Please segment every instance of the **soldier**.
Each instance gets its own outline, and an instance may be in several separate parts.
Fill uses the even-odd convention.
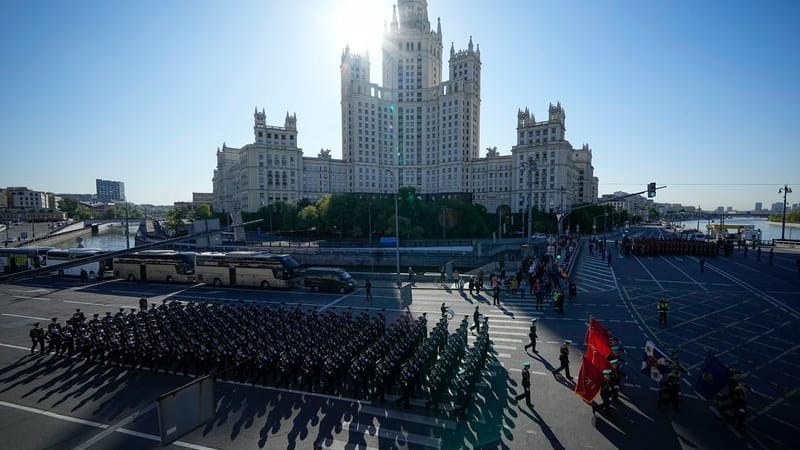
[[[612,367],[609,379],[611,383],[612,388],[611,399],[614,403],[619,404],[619,395],[621,388],[621,382],[625,375],[619,366],[619,361],[616,359],[610,361]]]
[[[45,350],[44,338],[45,338],[44,330],[39,327],[40,324],[38,322],[34,324],[34,327],[29,331],[29,336],[32,342],[32,346],[30,352],[32,354],[34,354],[38,343],[40,348],[39,350],[40,354],[44,354]]]
[[[610,377],[611,377],[612,370],[606,368],[603,372],[603,378],[601,382],[600,393],[601,398],[603,402],[598,408],[593,402],[592,405],[592,413],[596,415],[597,409],[601,409],[601,413],[610,414],[611,399],[613,390]]]
[[[564,370],[566,375],[566,379],[573,380],[573,377],[571,377],[569,366],[569,347],[571,344],[571,340],[565,340],[563,344],[561,345],[559,358],[560,366],[551,372],[555,375],[554,376]]]
[[[658,301],[657,308],[659,316],[659,324],[668,325],[667,315],[670,308],[670,304],[668,300],[663,296],[662,299]]]
[[[577,288],[576,284],[574,280],[569,281],[569,300],[574,301],[576,298],[577,292]]]
[[[527,406],[532,406],[530,398],[530,385],[531,387],[530,378],[530,372],[529,370],[530,366],[530,362],[526,361],[523,363],[522,378],[521,382],[523,389],[523,393],[519,394],[514,398],[517,401],[525,397]]]
[[[366,297],[366,301],[371,301],[373,297],[372,296],[372,285],[369,279],[367,279],[365,285]]]
[[[470,330],[474,329],[476,330],[476,334],[481,332],[480,331],[480,319],[481,315],[479,311],[479,306],[476,305],[475,310],[473,316],[474,324],[470,329]]]
[[[660,397],[657,404],[659,408],[665,403],[671,403],[673,410],[678,411],[679,395],[680,387],[678,378],[675,372],[670,372],[661,386],[660,391]]]
[[[440,310],[441,310],[441,317],[444,318],[447,316],[447,309],[448,309],[445,303],[446,302],[442,302]]]
[[[772,265],[773,263],[774,252],[774,248],[770,248],[769,255],[769,264]]]
[[[499,307],[500,305],[500,287],[499,283],[496,283],[493,288],[493,305]]]
[[[524,346],[525,351],[531,346],[533,353],[539,353],[536,349],[536,338],[538,337],[537,332],[537,319],[532,317],[528,337],[529,335],[530,343]]]

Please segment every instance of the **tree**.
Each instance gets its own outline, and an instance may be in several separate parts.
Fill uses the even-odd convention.
[[[166,215],[165,226],[166,229],[172,232],[176,235],[186,234],[187,232],[184,222],[184,219],[186,219],[186,212],[182,209],[173,209],[168,211]]]
[[[209,205],[205,204],[200,204],[193,212],[192,219],[207,219],[212,217],[212,211]]]
[[[308,205],[303,208],[297,213],[297,224],[298,228],[303,229],[313,229],[317,227],[319,222],[319,214],[316,205]]]

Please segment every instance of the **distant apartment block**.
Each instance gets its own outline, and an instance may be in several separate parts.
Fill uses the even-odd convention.
[[[114,202],[125,201],[125,190],[124,183],[119,181],[96,179],[96,196],[98,201],[105,202]]]
[[[756,202],[755,204],[754,211],[757,212],[761,212],[763,207],[763,203],[761,202]]]

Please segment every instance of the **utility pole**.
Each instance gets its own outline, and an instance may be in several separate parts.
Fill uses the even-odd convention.
[[[783,185],[785,186],[778,190],[778,193],[783,193],[784,200],[783,201],[782,229],[781,240],[785,240],[785,230],[786,214],[787,198],[787,194],[792,192],[791,188],[787,185]]]

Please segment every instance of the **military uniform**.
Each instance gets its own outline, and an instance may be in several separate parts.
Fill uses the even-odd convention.
[[[668,320],[667,316],[670,308],[670,303],[666,298],[662,298],[657,304],[657,309],[659,316],[659,324],[668,325]]]
[[[523,365],[522,376],[521,384],[523,389],[523,393],[519,394],[515,397],[515,400],[518,401],[524,397],[528,406],[532,405],[530,398],[530,388],[531,384],[530,379],[530,373],[529,369],[530,367],[530,363],[526,361]]]
[[[557,369],[553,370],[554,376],[564,370],[567,378],[571,380],[574,378],[571,376],[569,366],[569,346],[572,342],[569,340],[565,340],[563,344],[561,345],[559,359],[560,365]]]

